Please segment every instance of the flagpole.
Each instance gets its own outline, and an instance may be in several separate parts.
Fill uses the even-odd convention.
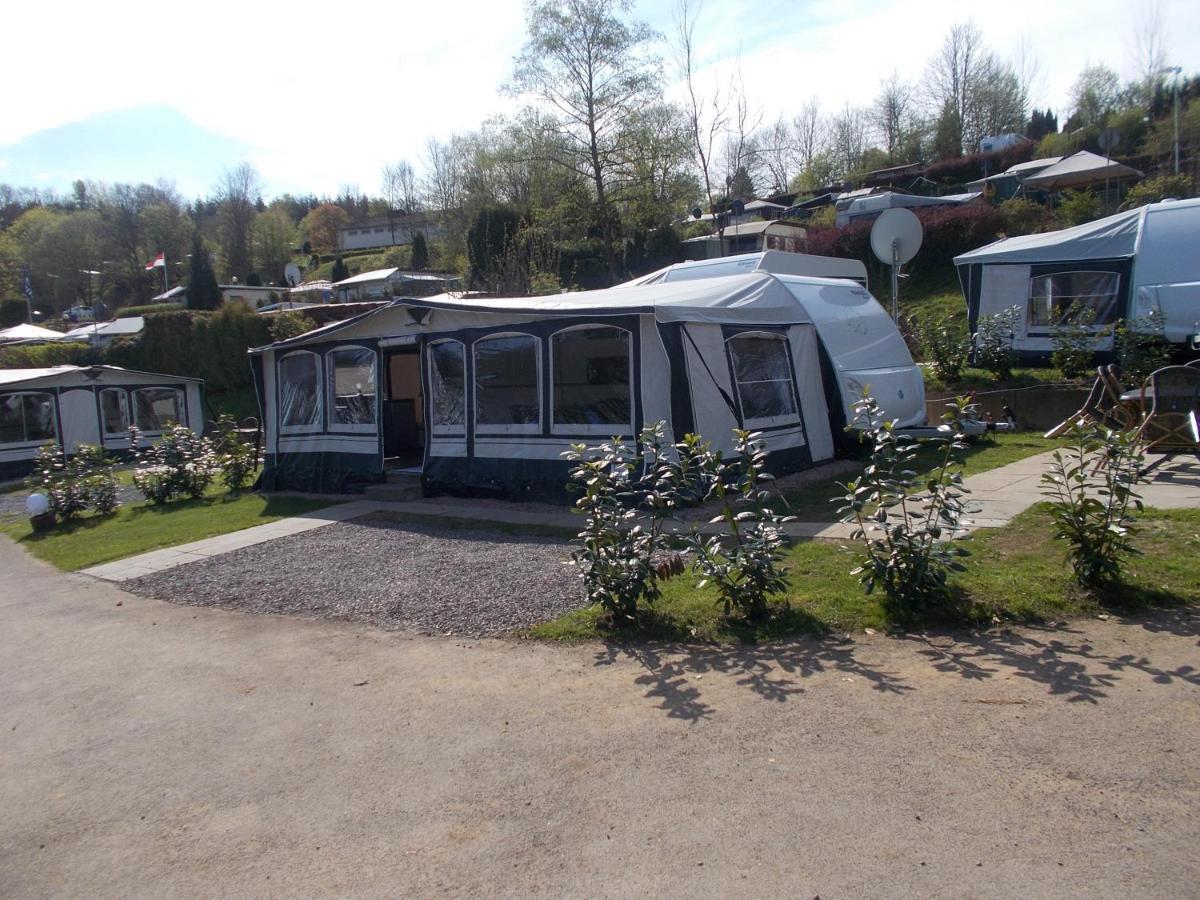
[[[169,290],[168,275],[167,263],[164,250],[162,255],[163,259],[164,288],[164,294]]]

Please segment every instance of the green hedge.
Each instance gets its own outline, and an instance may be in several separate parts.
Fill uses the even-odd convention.
[[[181,303],[158,303],[144,305],[127,307],[117,311],[116,318],[124,318],[149,315],[182,310],[186,307]]]
[[[7,369],[44,368],[58,365],[94,365],[102,362],[102,353],[85,342],[32,344],[0,348],[0,368]]]

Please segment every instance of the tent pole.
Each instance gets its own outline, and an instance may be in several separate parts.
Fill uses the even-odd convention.
[[[898,325],[898,268],[899,264],[898,255],[898,243],[894,238],[891,243],[892,251],[891,276],[891,290],[892,312],[893,322]]]

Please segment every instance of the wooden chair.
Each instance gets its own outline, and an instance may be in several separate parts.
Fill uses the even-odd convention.
[[[1057,437],[1068,432],[1077,424],[1085,424],[1092,422],[1108,427],[1126,429],[1137,423],[1135,418],[1131,420],[1128,405],[1121,401],[1119,389],[1115,395],[1107,382],[1108,374],[1104,367],[1097,367],[1097,376],[1082,406],[1043,436],[1047,438]]]
[[[1104,397],[1101,404],[1105,412],[1108,423],[1122,430],[1127,430],[1139,425],[1143,414],[1143,407],[1140,402],[1122,399],[1127,390],[1121,380],[1122,369],[1115,364],[1097,367],[1098,376],[1104,385]]]
[[[1182,453],[1194,454],[1200,460],[1200,424],[1197,420],[1197,414],[1200,409],[1200,368],[1188,366],[1168,366],[1153,372],[1146,381],[1142,392],[1149,407],[1138,435],[1143,452],[1157,452],[1165,455],[1142,470],[1143,474],[1154,469],[1169,457]]]

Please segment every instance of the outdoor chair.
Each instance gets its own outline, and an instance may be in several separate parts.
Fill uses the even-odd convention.
[[[1127,391],[1120,378],[1122,371],[1118,365],[1097,366],[1098,379],[1104,384],[1104,395],[1100,405],[1106,412],[1107,424],[1113,425],[1123,430],[1135,427],[1140,423],[1144,408],[1139,401],[1123,399]]]
[[[1115,396],[1115,401],[1110,395],[1110,389],[1106,382],[1107,374],[1102,367],[1098,367],[1098,374],[1082,406],[1044,435],[1047,439],[1057,437],[1068,432],[1077,424],[1082,425],[1092,422],[1109,427],[1124,429],[1130,427],[1135,422],[1127,422],[1129,416],[1126,405],[1122,403],[1119,392]]]
[[[1153,372],[1143,387],[1144,404],[1149,404],[1148,412],[1137,435],[1143,452],[1158,452],[1164,455],[1142,470],[1143,474],[1154,469],[1167,458],[1182,453],[1190,453],[1200,458],[1200,428],[1196,417],[1200,409],[1200,368],[1185,366],[1168,366]]]

